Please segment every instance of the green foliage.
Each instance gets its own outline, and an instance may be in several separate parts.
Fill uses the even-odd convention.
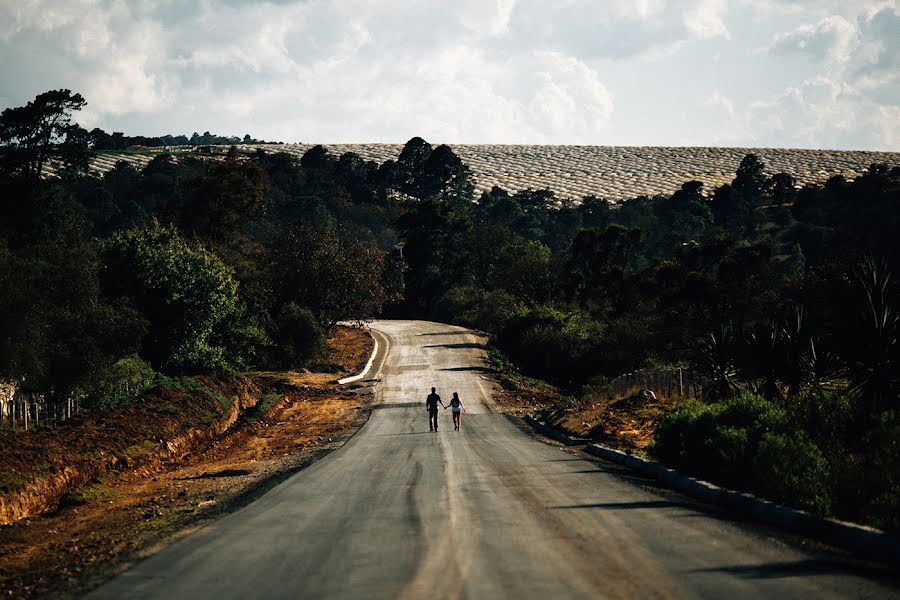
[[[704,387],[703,393],[706,400],[711,401],[730,398],[734,396],[739,388],[735,364],[737,359],[737,339],[733,328],[729,325],[723,325],[718,332],[712,333],[699,341],[696,350],[695,363],[700,372],[707,377],[708,382]]]
[[[899,296],[892,287],[891,274],[884,263],[868,258],[857,274],[864,297],[857,331],[857,342],[854,346],[855,354],[851,359],[850,365],[852,381],[851,390],[859,393],[869,411],[879,411],[900,406],[900,305],[893,301]]]
[[[818,447],[802,433],[784,433],[768,432],[763,435],[753,457],[751,473],[758,492],[763,496],[782,503],[788,504],[820,514],[829,514],[831,510],[830,467]]]
[[[436,304],[431,313],[433,319],[444,322],[450,322],[495,334],[501,331],[513,319],[523,314],[524,308],[518,298],[503,290],[490,291],[476,286],[458,286],[447,291]]]
[[[119,303],[111,303],[102,298],[99,290],[97,257],[92,243],[70,238],[67,245],[55,240],[45,240],[22,248],[14,252],[0,246],[0,322],[3,334],[0,338],[0,377],[21,382],[24,389],[42,394],[53,412],[59,408],[77,387],[87,385],[120,356],[134,350],[143,329],[143,321],[133,310]]]
[[[149,323],[149,330],[142,343],[141,355],[157,369],[167,372],[214,372],[240,367],[249,357],[239,348],[229,347],[223,344],[234,338],[255,337],[259,343],[263,341],[242,313],[237,294],[238,285],[231,270],[212,254],[185,241],[173,227],[164,227],[154,221],[149,226],[116,234],[102,244],[105,265],[104,280],[110,295],[131,301]]]
[[[318,230],[312,226],[301,225],[281,232],[267,253],[271,265],[270,276],[276,307],[291,302],[311,310],[322,328],[329,329],[342,320],[363,320],[376,314],[391,298],[389,289],[386,285],[387,255],[373,243],[360,241],[344,232],[332,229]]]
[[[67,89],[60,89],[41,93],[25,106],[5,109],[0,116],[0,173],[20,177],[34,185],[40,178],[43,168],[53,159],[59,160],[64,168],[85,172],[87,168],[88,139],[86,133],[76,124],[71,123],[72,113],[80,110],[87,104],[82,96]]]
[[[182,230],[208,240],[220,239],[232,232],[240,225],[264,216],[269,209],[270,200],[267,194],[268,185],[265,171],[258,163],[250,161],[227,160],[210,166],[207,173],[189,182],[186,200],[179,214],[179,222]]]
[[[137,399],[141,394],[154,385],[157,379],[157,374],[148,363],[135,356],[129,356],[120,359],[100,371],[85,388],[85,399],[83,403],[84,407],[90,410],[106,410],[126,405]]]
[[[900,410],[890,410],[881,413],[862,441],[861,447],[868,449],[866,463],[859,466],[862,476],[857,473],[848,480],[856,505],[849,503],[848,510],[853,518],[870,520],[875,526],[893,530],[900,530]]]
[[[821,450],[805,433],[794,428],[787,411],[779,404],[750,393],[744,393],[732,399],[711,404],[690,400],[679,403],[661,415],[652,446],[653,454],[668,465],[683,471],[726,486],[754,492],[774,500],[828,515],[831,507],[830,468]]]
[[[510,320],[497,339],[498,346],[518,365],[527,373],[539,378],[554,382],[571,383],[580,371],[591,346],[598,341],[602,332],[602,325],[586,314],[578,311],[565,312],[551,307],[539,307]]]
[[[288,302],[281,309],[276,318],[276,329],[273,337],[275,342],[274,357],[274,364],[294,369],[301,367],[317,356],[324,346],[325,342],[325,336],[318,321],[315,316],[310,310],[303,308],[292,302]]]

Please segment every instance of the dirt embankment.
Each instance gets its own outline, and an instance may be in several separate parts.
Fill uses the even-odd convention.
[[[102,414],[84,416],[60,428],[31,431],[0,431],[0,454],[2,458],[4,482],[0,486],[0,525],[8,525],[27,517],[38,515],[57,506],[64,495],[109,471],[134,468],[159,461],[178,460],[198,445],[207,442],[231,427],[243,411],[256,405],[261,390],[250,380],[242,376],[233,376],[217,381],[203,377],[182,380],[150,390],[136,405]]]
[[[501,392],[496,399],[504,412],[520,416],[528,413],[575,438],[589,439],[620,450],[641,453],[646,449],[652,439],[660,414],[673,403],[665,398],[649,398],[639,395],[623,398],[611,398],[607,396],[589,396],[578,400],[563,395],[560,391],[548,384],[516,375],[500,374]]]
[[[329,373],[254,373],[218,381],[198,378],[155,390],[133,407],[75,420],[69,426],[35,432],[2,432],[0,439],[0,491],[9,515],[20,517],[18,522],[0,528],[0,594],[4,597],[69,597],[80,594],[177,534],[248,502],[282,479],[337,447],[367,419],[369,398],[339,390],[332,382],[341,374],[355,373],[369,358],[373,342],[365,331],[340,328],[330,342]]]

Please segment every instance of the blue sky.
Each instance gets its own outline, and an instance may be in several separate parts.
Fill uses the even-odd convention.
[[[69,88],[84,95],[89,105],[76,119],[85,127],[149,135],[211,131],[291,142],[403,142],[417,134],[432,142],[740,146],[900,150],[900,7],[897,0],[529,0],[381,1],[117,0],[0,0],[0,107],[19,106],[46,89]]]

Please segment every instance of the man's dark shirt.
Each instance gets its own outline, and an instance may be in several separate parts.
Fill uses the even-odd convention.
[[[432,393],[427,396],[426,401],[426,406],[429,411],[438,411],[438,404],[440,401],[440,397],[437,393]]]

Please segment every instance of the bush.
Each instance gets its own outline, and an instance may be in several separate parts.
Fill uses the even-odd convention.
[[[286,368],[297,368],[304,365],[321,351],[325,341],[325,336],[314,314],[309,310],[299,306],[295,303],[289,302],[283,306],[276,318],[276,324],[277,330],[275,336],[277,342],[275,362]]]
[[[549,307],[544,307],[532,310],[522,316],[512,319],[498,337],[498,345],[515,363],[522,371],[531,376],[559,383],[570,383],[583,375],[585,358],[588,350],[600,335],[601,325],[580,312],[565,312]]]
[[[436,321],[449,322],[495,334],[499,332],[514,318],[521,315],[524,309],[518,299],[503,290],[485,290],[476,286],[460,286],[449,289],[437,302],[429,315]]]
[[[713,437],[716,416],[720,405],[707,405],[693,398],[679,403],[662,414],[654,435],[651,450],[656,457],[673,468],[690,472],[697,470],[702,461],[698,461],[697,457],[704,456],[707,448],[707,441]]]
[[[780,405],[751,393],[744,393],[734,399],[706,405],[696,400],[681,402],[663,414],[656,430],[652,451],[661,461],[679,470],[734,488],[753,491],[777,500],[801,502],[804,507],[823,511],[828,510],[827,493],[828,470],[826,461],[820,450],[805,434],[791,430],[787,411]]]
[[[858,466],[858,472],[853,480],[857,487],[856,495],[861,496],[853,511],[875,526],[896,531],[900,530],[900,411],[891,410],[881,413],[871,431],[863,437],[862,444],[868,454],[866,462]]]
[[[752,472],[755,490],[767,498],[821,514],[830,514],[831,508],[830,468],[820,449],[802,433],[790,434],[767,432],[761,439],[753,461]]]
[[[146,390],[154,385],[157,375],[150,365],[136,356],[130,356],[121,359],[101,371],[85,389],[84,407],[90,410],[106,410],[116,408],[130,403],[136,399]]]
[[[203,248],[189,243],[172,227],[164,227],[154,220],[149,226],[118,233],[102,243],[105,285],[109,294],[117,298],[127,298],[141,313],[150,325],[142,343],[141,356],[156,368],[170,373],[187,372],[215,372],[243,367],[249,357],[242,354],[250,347],[266,342],[261,332],[246,315],[238,296],[238,284],[231,269],[216,256]]]

